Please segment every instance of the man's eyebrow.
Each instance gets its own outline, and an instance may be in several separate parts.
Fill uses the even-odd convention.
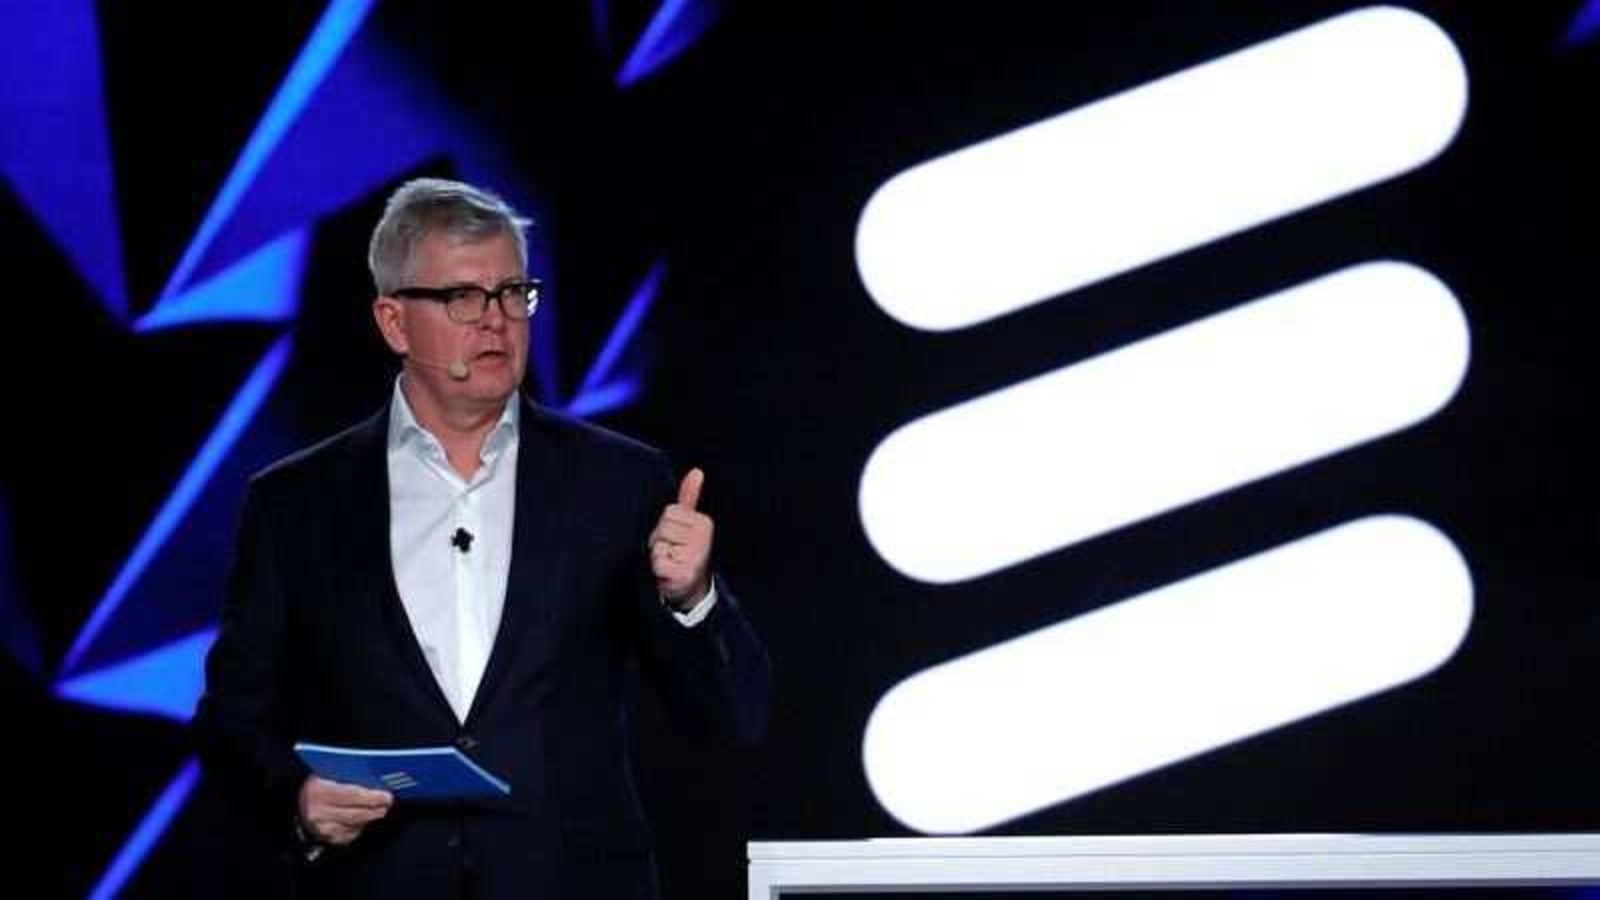
[[[437,290],[453,290],[463,288],[470,288],[485,289],[484,285],[470,280],[461,280],[450,282],[426,289]],[[507,276],[494,284],[496,289],[512,284],[530,280],[525,276]]]

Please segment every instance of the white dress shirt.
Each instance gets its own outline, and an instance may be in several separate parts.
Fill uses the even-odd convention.
[[[417,422],[402,390],[403,374],[395,383],[387,440],[387,461],[389,480],[391,562],[403,606],[428,664],[459,720],[464,722],[484,672],[503,611],[509,571],[516,499],[515,487],[519,437],[519,405],[514,396],[484,440],[479,466],[469,481],[451,467],[441,443]],[[686,628],[696,625],[708,615],[717,598],[714,586],[691,611],[673,614]],[[472,536],[465,552],[451,542],[460,529]]]

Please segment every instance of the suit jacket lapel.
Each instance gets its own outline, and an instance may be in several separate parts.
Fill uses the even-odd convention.
[[[398,592],[391,555],[387,439],[389,413],[387,408],[358,428],[350,448],[355,457],[352,467],[349,540],[349,555],[346,572],[350,573],[353,596],[375,600],[386,640],[393,648],[408,676],[425,699],[425,705],[438,711],[452,726],[457,721],[447,698],[431,671]]]
[[[571,459],[558,442],[558,435],[548,426],[541,411],[519,394],[516,401],[522,404],[519,426],[512,550],[501,620],[484,674],[470,709],[466,725],[471,726],[500,689],[517,657],[524,633],[532,620],[553,621],[563,558],[557,529],[571,518],[568,508]]]

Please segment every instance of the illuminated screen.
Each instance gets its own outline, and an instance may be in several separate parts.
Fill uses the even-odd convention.
[[[396,370],[370,324],[365,241],[389,191],[417,174],[463,177],[496,187],[536,221],[529,267],[544,279],[526,390],[539,402],[646,440],[707,473],[705,504],[717,522],[716,563],[769,646],[777,687],[768,738],[754,751],[683,743],[645,684],[640,692],[638,779],[654,824],[667,897],[739,896],[746,841],[910,835],[1589,830],[1600,826],[1594,686],[1600,683],[1600,442],[1593,437],[1600,210],[1600,3],[1130,2],[1085,4],[769,3],[621,0],[486,7],[417,3],[180,4],[159,18],[125,5],[73,1],[0,7],[0,225],[9,248],[10,348],[0,358],[9,422],[0,477],[0,602],[7,694],[25,770],[118,773],[25,783],[20,803],[87,810],[78,835],[56,842],[70,894],[205,895],[221,802],[197,772],[185,731],[214,629],[245,476],[380,408]]]

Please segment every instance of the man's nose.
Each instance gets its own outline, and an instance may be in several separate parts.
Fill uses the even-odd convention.
[[[508,318],[504,311],[503,305],[507,299],[503,293],[489,302],[480,321],[480,327],[496,331],[504,331]]]

